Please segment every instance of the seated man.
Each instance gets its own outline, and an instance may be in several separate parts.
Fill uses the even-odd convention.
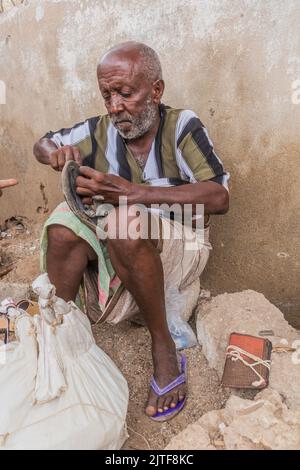
[[[129,206],[140,204],[177,204],[204,205],[206,223],[210,214],[223,214],[227,212],[229,201],[227,186],[228,176],[214,150],[206,130],[194,112],[170,108],[161,103],[164,87],[160,62],[156,53],[149,47],[141,43],[127,42],[113,47],[102,58],[97,69],[99,86],[108,114],[91,118],[70,128],[48,133],[34,145],[34,154],[39,161],[60,172],[69,159],[84,165],[80,169],[81,175],[76,179],[77,191],[85,204],[91,204],[93,196],[100,195],[102,201],[114,205],[119,218],[128,222],[133,219],[128,208],[119,205],[119,196],[126,196]],[[143,317],[151,335],[154,376],[145,413],[153,419],[164,420],[173,416],[182,408],[187,392],[174,343],[168,328],[165,303],[165,285],[174,285],[182,290],[200,276],[208,257],[209,243],[207,238],[199,248],[193,251],[186,249],[186,239],[161,240],[162,230],[166,230],[168,224],[172,226],[174,235],[180,223],[153,214],[148,216],[162,225],[158,236],[132,238],[128,233],[126,237],[108,235],[106,242],[99,242],[94,233],[69,213],[66,205],[60,205],[47,222],[47,241],[45,245],[48,276],[57,289],[57,295],[67,301],[74,300],[87,267],[100,257],[99,270],[99,303],[104,311],[103,318],[114,323],[129,316],[115,298],[120,284],[135,303]],[[100,243],[107,248],[107,252],[99,250]],[[109,275],[109,286],[103,272]],[[179,181],[184,184],[174,186],[173,182]],[[204,234],[208,237],[208,227]],[[106,223],[110,222],[108,213]]]

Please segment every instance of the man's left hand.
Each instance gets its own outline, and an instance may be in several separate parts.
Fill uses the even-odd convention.
[[[121,177],[116,175],[103,173],[86,166],[82,166],[80,169],[81,176],[77,177],[76,182],[77,186],[76,191],[78,195],[82,197],[82,202],[85,204],[92,204],[92,197],[98,195],[103,196],[103,203],[111,204],[115,206],[119,206],[119,198],[120,196],[128,198],[128,203],[134,203],[138,202],[138,195],[140,185],[132,183]]]

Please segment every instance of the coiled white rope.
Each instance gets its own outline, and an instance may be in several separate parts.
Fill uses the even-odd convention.
[[[264,360],[238,347],[239,346],[229,345],[226,350],[226,357],[230,357],[234,361],[240,360],[243,364],[251,369],[255,373],[259,380],[253,381],[251,386],[258,387],[267,384],[265,380],[262,376],[255,368],[256,366],[261,365],[265,367],[269,370],[271,365],[271,360]],[[247,361],[241,356],[243,355],[254,361],[253,364]]]

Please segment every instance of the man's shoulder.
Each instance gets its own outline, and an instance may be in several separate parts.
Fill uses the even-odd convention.
[[[96,133],[98,133],[102,134],[107,131],[110,121],[109,117],[106,113],[106,115],[99,115],[86,118],[85,120],[79,123],[74,125],[72,129],[75,129],[83,126],[84,127],[88,130],[90,135],[92,135]]]
[[[199,118],[196,112],[190,109],[180,108],[173,108],[167,105],[164,105],[165,119],[168,121],[175,121],[173,120],[179,121],[177,120],[187,121],[194,118],[199,119]]]
[[[89,117],[83,120],[77,122],[69,127],[65,127],[54,133],[59,133],[63,135],[71,134],[72,133],[76,133],[77,134],[82,132],[85,131],[86,133],[93,130],[94,129],[99,125],[102,120],[103,116],[99,115],[97,116]]]
[[[200,127],[204,127],[199,118],[196,112],[190,109],[178,108],[173,108],[168,106],[164,106],[165,118],[165,127],[169,129],[172,128],[176,134],[176,137],[179,137],[185,129],[189,128],[193,128],[196,126]]]
[[[89,126],[95,128],[100,125],[102,125],[107,121],[108,115],[96,115],[98,116],[93,116],[86,119],[85,122],[89,124]]]

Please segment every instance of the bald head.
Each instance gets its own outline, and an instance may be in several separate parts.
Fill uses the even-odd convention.
[[[117,45],[108,50],[100,60],[98,66],[98,70],[101,69],[101,66],[114,61],[127,61],[135,64],[137,73],[142,73],[145,79],[148,83],[152,83],[157,80],[162,80],[162,70],[159,58],[156,52],[150,47],[145,44],[133,41],[124,42]]]
[[[100,92],[102,96],[111,121],[122,137],[128,140],[140,139],[150,132],[158,127],[160,119],[160,112],[159,107],[164,89],[164,83],[161,77],[162,75],[160,62],[157,55],[154,50],[144,44],[135,42],[126,42],[113,47],[102,57],[98,65],[97,73]]]

